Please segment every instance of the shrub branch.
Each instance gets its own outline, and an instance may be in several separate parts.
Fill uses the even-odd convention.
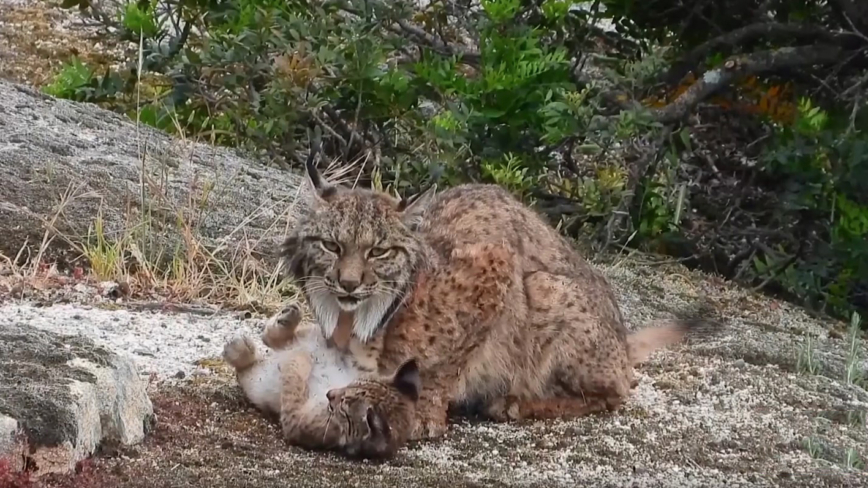
[[[697,105],[737,79],[746,76],[768,73],[785,69],[817,65],[825,65],[832,64],[842,59],[846,51],[840,47],[831,45],[788,47],[734,56],[727,59],[722,66],[708,71],[693,85],[670,104],[654,111],[655,117],[659,122],[670,123],[682,119]]]
[[[449,56],[458,55],[462,62],[475,67],[479,66],[481,59],[480,54],[465,47],[448,43],[427,32],[423,29],[404,20],[400,19],[389,25],[385,26],[387,30],[404,38],[415,44],[427,47],[443,55]],[[342,3],[339,8],[349,14],[360,17],[363,15],[348,4]],[[388,8],[381,2],[377,1],[376,3],[384,9]]]
[[[819,39],[831,44],[838,44],[843,41],[845,37],[855,37],[850,33],[834,33],[822,28],[811,26],[771,22],[760,22],[737,29],[706,41],[685,54],[667,72],[662,79],[668,84],[673,84],[679,81],[690,71],[696,68],[702,60],[710,52],[723,48],[734,48],[761,39],[788,38],[806,41]]]

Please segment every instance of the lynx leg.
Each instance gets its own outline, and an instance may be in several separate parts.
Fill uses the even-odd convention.
[[[513,396],[507,396],[494,401],[489,407],[487,413],[494,421],[503,422],[527,419],[540,420],[577,418],[614,409],[605,399],[593,397],[586,398],[564,397],[558,397],[545,399],[523,400]]]
[[[280,312],[271,317],[266,325],[262,338],[263,343],[272,349],[276,350],[285,348],[294,341],[297,327],[301,321],[302,316],[301,311],[297,305],[293,304],[283,308]]]
[[[575,418],[618,409],[629,395],[633,382],[632,371],[625,361],[620,361],[613,356],[607,357],[595,356],[590,358],[570,358],[568,364],[562,364],[553,374],[553,384],[550,396],[539,398],[520,398],[514,395],[508,395],[491,403],[487,409],[488,416],[497,421],[532,419]]]
[[[559,392],[558,397],[563,396],[584,403],[599,405],[595,411],[615,411],[623,404],[630,394],[635,382],[632,365],[630,364],[626,349],[620,341],[611,333],[611,329],[601,325],[597,329],[600,337],[595,338],[598,344],[609,344],[591,351],[584,349],[572,354],[563,354],[559,367],[554,371],[553,378]]]
[[[448,418],[448,403],[445,396],[429,391],[424,390],[416,405],[416,420],[414,429],[410,435],[409,440],[413,441],[434,439],[442,436],[447,432]]]
[[[307,352],[301,351],[296,351],[284,358],[280,365],[281,385],[281,410],[297,409],[307,401],[309,392],[309,388],[308,384],[313,365],[311,356]]]
[[[309,392],[308,382],[312,368],[312,361],[310,355],[301,351],[288,356],[280,363],[280,381],[281,385],[279,414],[282,431],[286,440],[293,444],[303,441],[306,420],[306,416],[302,410],[308,398]]]
[[[529,329],[534,335],[532,341],[543,348],[536,356],[545,359],[534,372],[547,371],[544,375],[532,379],[545,385],[542,391],[526,388],[526,383],[520,382],[513,383],[510,394],[491,403],[486,410],[493,419],[502,421],[524,419],[573,418],[617,409],[628,396],[633,382],[633,372],[628,353],[625,335],[620,324],[595,313],[583,297],[583,287],[568,276],[537,272],[525,280],[529,309]]]
[[[629,395],[632,381],[632,371],[621,369],[615,360],[599,369],[586,367],[583,363],[573,363],[564,365],[553,374],[553,381],[557,385],[552,387],[550,396],[539,398],[520,398],[514,395],[508,395],[492,402],[487,409],[488,416],[497,421],[505,421],[527,419],[575,418],[603,412],[618,410]]]
[[[290,444],[309,449],[330,449],[336,447],[340,436],[340,432],[337,421],[332,421],[325,405],[307,406],[309,395],[309,382],[312,369],[312,359],[310,355],[299,351],[286,358],[281,364],[281,383],[280,423],[284,440]]]

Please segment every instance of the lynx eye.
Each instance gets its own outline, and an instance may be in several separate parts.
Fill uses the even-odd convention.
[[[340,253],[341,249],[340,245],[332,241],[320,240],[319,243],[322,249],[329,252],[336,254]]]
[[[374,259],[378,258],[382,258],[386,256],[391,253],[392,249],[388,248],[375,247],[368,250],[368,257]]]

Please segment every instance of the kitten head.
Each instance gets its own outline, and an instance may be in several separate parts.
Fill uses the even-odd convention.
[[[327,395],[331,420],[337,422],[341,433],[341,446],[348,456],[376,459],[385,459],[394,456],[400,446],[406,443],[415,426],[415,406],[420,394],[421,386],[417,362],[411,359],[400,366],[394,375],[378,379],[358,380],[344,388],[330,390]]]

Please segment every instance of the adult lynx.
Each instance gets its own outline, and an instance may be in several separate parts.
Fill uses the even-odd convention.
[[[284,245],[290,272],[299,280],[325,337],[340,336],[338,323],[351,323],[353,336],[363,342],[375,341],[380,349],[378,365],[381,372],[393,371],[410,358],[418,358],[422,383],[414,424],[392,427],[413,429],[401,436],[412,439],[437,437],[446,430],[447,407],[452,403],[481,403],[490,417],[497,420],[575,416],[619,408],[634,385],[633,368],[657,348],[676,343],[700,322],[671,321],[631,333],[626,328],[610,284],[575,251],[574,247],[538,216],[497,185],[461,185],[438,194],[429,191],[412,202],[398,201],[385,194],[363,189],[351,189],[328,183],[310,163],[307,171],[317,196]],[[383,454],[351,441],[342,446],[363,455],[378,456]],[[386,399],[379,404],[383,412],[391,411]]]

